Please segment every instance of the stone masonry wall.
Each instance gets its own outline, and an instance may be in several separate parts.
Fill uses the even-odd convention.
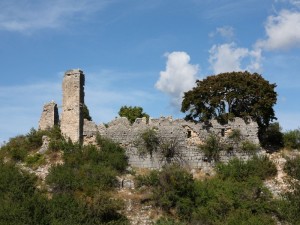
[[[59,120],[58,110],[57,105],[54,101],[51,102],[44,105],[41,117],[39,123],[39,130],[46,130],[52,128],[53,126],[58,124]]]
[[[79,70],[70,70],[65,73],[62,86],[63,92],[63,103],[61,117],[61,129],[62,133],[66,138],[70,138],[74,142],[81,142],[83,133],[83,124],[82,109],[84,102],[84,75],[82,71],[78,69]]]
[[[202,144],[211,133],[218,135],[223,143],[229,143],[232,141],[228,136],[233,129],[239,129],[243,138],[257,144],[259,143],[258,136],[257,138],[258,127],[256,122],[250,121],[246,124],[243,119],[237,118],[225,125],[221,125],[216,121],[211,121],[210,125],[205,125],[207,124],[189,122],[181,119],[173,120],[172,117],[164,117],[157,119],[150,119],[148,124],[145,118],[136,120],[134,124],[131,125],[125,116],[111,121],[106,127],[102,124],[96,126],[93,122],[85,121],[84,128],[84,141],[87,145],[89,139],[98,132],[103,136],[111,139],[118,143],[126,149],[126,153],[128,157],[129,163],[132,166],[140,168],[153,168],[157,169],[166,163],[164,157],[155,152],[150,158],[150,155],[140,155],[136,145],[137,140],[140,134],[150,128],[155,129],[159,136],[164,140],[176,140],[180,153],[174,160],[191,168],[196,168],[209,169],[213,164],[209,162],[201,150],[199,150],[199,144]],[[234,151],[228,152],[225,151],[220,153],[220,160],[226,162],[232,158],[237,157],[243,159],[247,159],[251,156],[246,153]]]
[[[83,119],[82,109],[84,104],[84,87],[85,77],[82,71],[78,69],[76,70],[70,70],[65,73],[62,86],[63,92],[63,102],[60,125],[61,131],[66,138],[70,138],[74,142],[79,142],[85,144],[95,144],[96,140],[96,136],[98,133],[103,136],[111,139],[125,148],[131,166],[142,168],[161,168],[166,162],[166,160],[176,161],[186,165],[192,168],[210,168],[214,163],[209,161],[200,149],[199,151],[199,145],[203,143],[211,133],[217,135],[224,144],[233,144],[233,140],[229,138],[230,133],[238,128],[244,140],[248,140],[256,144],[260,144],[257,136],[258,130],[258,126],[256,122],[250,120],[246,123],[242,118],[236,118],[223,126],[214,120],[207,124],[190,122],[180,119],[173,120],[172,117],[162,117],[158,119],[149,119],[148,124],[145,117],[138,119],[131,125],[126,117],[117,118],[106,125],[102,124],[97,126],[94,122]],[[175,143],[179,151],[176,157],[167,159],[155,151],[152,156],[145,154],[141,155],[137,143],[140,135],[148,129],[154,129],[157,133],[162,143],[169,142]],[[47,129],[58,123],[58,118],[57,105],[53,102],[45,105],[43,111],[39,124],[39,129]],[[247,153],[233,150],[229,151],[220,152],[220,160],[224,162],[228,161],[234,156],[239,158],[246,159],[250,157]]]

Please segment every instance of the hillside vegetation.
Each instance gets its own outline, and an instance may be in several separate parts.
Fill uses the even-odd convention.
[[[0,224],[10,225],[33,224],[45,225],[60,224],[131,224],[123,213],[126,206],[122,199],[116,197],[116,191],[119,186],[116,177],[126,173],[127,163],[124,149],[111,141],[98,136],[97,141],[98,146],[83,146],[64,140],[57,126],[49,131],[37,131],[33,129],[27,134],[13,138],[0,149]],[[234,158],[227,164],[217,163],[215,169],[216,175],[196,180],[189,171],[176,164],[169,164],[159,171],[154,170],[141,176],[132,171],[135,176],[136,192],[146,190],[150,193],[145,200],[141,200],[140,204],[146,201],[161,211],[162,216],[155,221],[156,225],[209,224],[276,224],[280,222],[288,224],[300,224],[300,156],[286,158],[284,170],[289,176],[292,190],[282,194],[279,198],[274,198],[271,193],[264,184],[265,180],[272,179],[277,173],[276,165],[266,156],[255,156],[246,162]],[[282,143],[289,152],[299,148],[300,138],[299,130],[289,131],[282,134]],[[28,172],[28,168],[34,170],[44,165],[52,165],[44,179]],[[50,136],[49,148],[45,154],[37,153],[42,145],[42,135]]]

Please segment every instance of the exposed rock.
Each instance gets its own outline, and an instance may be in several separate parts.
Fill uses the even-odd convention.
[[[49,147],[50,139],[48,136],[44,135],[42,138],[43,143],[41,147],[38,152],[38,153],[43,154],[47,151]]]
[[[134,183],[133,176],[129,174],[126,175],[121,177],[117,176],[117,180],[119,184],[119,188],[132,189],[136,188],[135,187]]]

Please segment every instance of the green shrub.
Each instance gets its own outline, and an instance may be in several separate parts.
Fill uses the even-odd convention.
[[[21,135],[12,138],[11,137],[9,141],[5,146],[1,147],[1,150],[2,154],[9,158],[10,158],[15,161],[23,161],[25,158],[29,150],[29,146],[25,136]]]
[[[242,146],[241,147],[242,151],[252,154],[253,154],[258,150],[259,150],[260,147],[257,145],[250,141],[247,140],[242,142]]]
[[[110,166],[120,172],[124,172],[128,165],[128,159],[125,153],[125,149],[120,146],[109,139],[103,138],[99,136],[97,138],[97,142],[99,145],[101,149],[100,153],[101,159],[107,166]],[[93,151],[95,152],[95,147]]]
[[[36,177],[25,172],[24,171],[20,172],[14,165],[8,164],[4,164],[0,161],[0,224],[23,224],[44,225],[49,224],[48,216],[47,200],[35,187]]]
[[[211,160],[218,161],[219,159],[219,154],[224,148],[223,144],[221,143],[219,138],[215,135],[210,135],[205,141],[205,143],[199,146],[202,151],[203,151],[205,155],[208,159],[208,161],[213,161]]]
[[[179,221],[176,221],[176,220],[169,218],[164,217],[160,218],[160,219],[156,221],[155,225],[185,225],[187,224]]]
[[[270,192],[264,187],[263,180],[271,176],[275,175],[277,171],[275,165],[266,157],[253,157],[253,159],[244,162],[237,159],[232,160],[227,164],[218,164],[216,177],[202,181],[193,179],[191,174],[176,165],[170,165],[164,168],[159,172],[153,172],[147,176],[143,176],[140,180],[142,184],[151,186],[153,194],[152,199],[165,213],[173,218],[179,219],[179,221],[168,218],[162,218],[155,223],[158,224],[246,224],[275,224],[272,214],[276,213],[277,207],[273,202]]]
[[[296,183],[293,187],[294,191],[292,192],[287,192],[283,194],[282,199],[278,200],[276,205],[278,208],[278,217],[282,220],[288,222],[290,223],[288,224],[293,224],[298,225],[300,220],[300,185]]]
[[[46,134],[46,131],[38,130],[40,131],[38,131],[33,128],[32,127],[30,131],[26,136],[28,142],[29,148],[29,150],[36,150],[41,147],[43,142],[42,141],[42,136]]]
[[[284,139],[284,146],[288,149],[300,149],[300,128],[297,129],[293,130],[292,130],[285,132],[283,137]]]
[[[44,155],[38,153],[36,154],[27,156],[25,161],[28,166],[33,167],[37,167],[45,163],[46,162],[45,159]]]
[[[159,172],[157,170],[153,170],[148,174],[150,175],[140,175],[135,177],[137,187],[146,186],[158,186],[159,182]]]
[[[161,161],[164,161],[168,163],[175,162],[180,163],[181,159],[182,161],[182,155],[181,157],[179,142],[178,137],[173,137],[171,138],[161,138],[159,142],[159,150],[160,154],[159,154],[162,158],[161,157]]]
[[[232,141],[238,142],[242,139],[242,135],[240,130],[238,129],[233,129],[228,136],[228,138],[234,140]]]
[[[160,143],[158,135],[155,129],[148,129],[147,130],[140,134],[135,143],[137,146],[138,150],[141,155],[150,154],[151,158],[153,154],[153,153],[157,151]]]
[[[231,160],[226,164],[221,163],[217,165],[218,177],[219,177],[224,180],[225,179],[233,179],[239,181],[245,181],[254,176],[258,177],[263,180],[276,175],[277,173],[276,165],[265,156],[263,157],[259,157],[255,156],[250,160],[246,161],[242,161],[236,158]]]
[[[91,193],[98,189],[101,190],[107,190],[113,188],[116,183],[116,175],[125,170],[128,164],[124,149],[110,140],[99,137],[97,139],[101,149],[99,150],[94,146],[82,146],[75,144],[68,144],[69,146],[65,149],[63,157],[65,163],[51,168],[50,172],[46,180],[57,192],[66,192],[79,190]]]
[[[153,199],[156,205],[160,207],[164,210],[168,212],[172,209],[176,209],[177,212],[181,218],[187,218],[192,211],[193,203],[190,199],[192,199],[194,195],[193,188],[194,183],[192,175],[178,165],[169,165],[164,168],[159,174],[159,180],[155,187],[153,191]]]
[[[242,182],[236,180],[228,179],[223,180],[216,178],[204,181],[196,181],[195,186],[195,206],[191,218],[191,224],[256,224],[254,223],[248,223],[255,218],[262,218],[266,216],[265,220],[270,223],[257,223],[260,224],[275,224],[270,212],[275,209],[271,203],[271,196],[266,188],[264,187],[262,182],[256,177],[252,177]],[[244,215],[244,217],[240,215]]]
[[[283,147],[283,142],[284,144],[283,137],[283,133],[281,132],[282,128],[280,126],[278,122],[276,122],[270,124],[263,133],[260,138],[261,146],[269,150],[276,150]]]
[[[294,178],[300,180],[300,156],[298,156],[294,158],[288,158],[284,167],[284,171],[289,175]]]

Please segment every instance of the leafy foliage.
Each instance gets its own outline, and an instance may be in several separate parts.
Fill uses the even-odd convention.
[[[147,113],[143,112],[143,108],[142,107],[134,106],[135,107],[129,106],[122,106],[118,112],[119,116],[124,117],[125,117],[129,120],[131,124],[133,124],[137,118],[141,118],[146,117],[148,121],[149,118],[149,115]]]
[[[205,79],[196,81],[197,86],[184,94],[181,111],[188,113],[185,119],[192,120],[208,121],[209,119],[216,118],[221,122],[225,122],[234,116],[247,119],[249,117],[253,118],[258,124],[261,129],[262,129],[268,126],[270,121],[276,119],[273,107],[277,100],[277,95],[274,89],[277,84],[271,84],[260,75],[256,73],[252,74],[246,71],[244,72],[239,72],[223,73],[213,76],[209,76]]]
[[[52,167],[50,173],[47,177],[47,183],[51,185],[56,192],[69,192],[74,191],[93,192],[98,189],[103,190],[108,190],[115,186],[116,181],[115,178],[118,172],[124,171],[127,165],[127,160],[123,149],[109,140],[98,138],[101,148],[101,152],[94,146],[87,146],[83,147],[79,145],[75,145],[70,149],[64,153],[64,164]]]
[[[240,182],[245,181],[247,181],[250,177],[254,177],[254,176],[258,177],[262,180],[263,180],[276,175],[277,171],[276,167],[273,162],[272,162],[266,157],[259,157],[255,156],[250,160],[246,161],[242,161],[237,159],[230,160],[228,164],[219,164],[217,165],[218,177],[223,180],[228,179],[232,179]]]
[[[24,135],[20,135],[10,139],[8,143],[0,148],[0,158],[7,157],[15,162],[20,161],[26,161],[28,154],[36,152],[42,145],[42,138],[45,134],[51,139],[49,145],[50,151],[54,151],[63,150],[65,146],[69,143],[62,137],[60,129],[58,126],[54,126],[54,127],[48,130],[40,130],[36,131],[33,127],[28,134]],[[28,160],[31,161],[31,155]],[[39,157],[38,155],[34,157]]]
[[[51,168],[50,172],[46,180],[49,185],[53,188],[54,193],[54,197],[51,202],[52,211],[55,224],[59,224],[63,223],[70,224],[128,224],[128,221],[118,212],[122,207],[122,203],[113,199],[109,192],[116,186],[116,175],[124,171],[127,166],[127,159],[123,148],[111,141],[98,136],[97,140],[100,147],[100,150],[93,146],[83,146],[76,144],[69,143],[65,148],[63,157],[65,163]],[[69,215],[65,213],[66,209],[69,213]]]
[[[137,187],[146,186],[157,186],[159,182],[159,171],[155,170],[152,170],[149,175],[139,175],[135,177]]]
[[[238,129],[233,129],[230,133],[228,137],[230,140],[231,138],[234,142],[238,142],[241,141],[242,137],[241,131]]]
[[[25,161],[28,166],[31,167],[37,168],[40,165],[45,163],[45,157],[41,154],[37,153],[37,154],[27,156]]]
[[[28,134],[24,135],[20,135],[10,139],[8,143],[5,145],[1,147],[1,150],[2,156],[6,156],[15,161],[24,161],[28,153],[35,151],[42,146],[42,136],[46,134],[48,132],[46,131],[36,131],[33,127]]]
[[[160,206],[168,216],[157,221],[157,224],[256,224],[275,224],[272,214],[276,212],[276,208],[272,201],[270,193],[264,186],[262,180],[270,177],[276,175],[276,168],[274,164],[265,157],[259,158],[254,156],[253,159],[246,162],[235,159],[226,164],[219,164],[216,177],[202,181],[193,179],[192,175],[182,168],[175,165],[165,167],[162,171],[149,174],[148,179],[144,175],[143,180],[143,185],[147,185],[151,187],[153,191],[152,198],[156,205]],[[171,218],[179,218],[179,222]]]
[[[289,149],[300,149],[300,128],[298,129],[292,130],[285,132],[283,137],[284,139],[284,146]]]
[[[288,158],[284,167],[284,171],[289,175],[294,178],[300,180],[300,156],[298,156],[294,158]]]
[[[146,130],[138,136],[136,140],[135,139],[135,144],[141,156],[142,155],[143,156],[149,154],[151,158],[152,157],[154,152],[158,153],[157,157],[159,157],[161,161],[168,164],[173,163],[178,163],[182,160],[182,156],[180,152],[180,149],[178,137],[163,137],[159,134],[157,132],[154,127]]]
[[[159,145],[159,150],[162,157],[162,160],[164,160],[168,163],[177,162],[178,164],[182,160],[182,156],[180,150],[178,137],[173,137],[169,138],[160,138]]]
[[[180,206],[185,203],[182,198],[187,198],[189,202],[189,197],[193,197],[193,180],[192,175],[177,165],[171,165],[166,167],[159,173],[159,179],[156,190],[154,188],[153,198],[158,206],[167,211],[168,211],[172,208],[177,208],[180,210],[185,210]]]
[[[289,222],[291,224],[299,225],[300,217],[300,187],[299,182],[298,184],[294,184],[294,188],[293,186],[294,191],[292,192],[288,192],[284,194],[282,199],[277,202],[277,205],[279,209],[278,211],[279,217],[281,220]]]
[[[135,142],[136,145],[141,155],[150,154],[151,158],[153,154],[155,152],[157,152],[160,142],[159,137],[156,130],[154,129],[148,129],[141,133]]]
[[[252,153],[254,153],[258,150],[259,150],[260,147],[254,143],[248,140],[244,141],[241,143],[242,145],[241,149],[246,152],[254,154]]]
[[[92,117],[90,115],[88,107],[87,108],[86,104],[83,104],[82,110],[83,118],[89,120],[87,121],[92,121]]]
[[[219,155],[220,151],[224,150],[224,147],[222,143],[221,143],[219,138],[215,135],[211,134],[205,141],[204,144],[203,144],[199,146],[202,151],[203,151],[205,155],[208,159],[208,161],[213,161],[211,160],[218,161],[219,159]]]
[[[10,164],[5,164],[0,161],[0,224],[33,224],[40,225],[49,224],[48,219],[48,215],[47,200],[35,187],[36,178],[32,175],[30,175],[24,172],[21,173],[14,165]]]
[[[271,123],[263,134],[260,141],[261,141],[261,145],[265,148],[269,150],[277,150],[282,147],[284,142],[283,139],[283,133],[281,132],[282,128],[280,126],[278,122],[274,122],[276,123]]]
[[[43,225],[64,224],[128,224],[128,220],[118,212],[124,207],[122,201],[115,199],[111,194],[116,185],[116,176],[124,171],[127,166],[127,159],[123,149],[111,141],[98,137],[98,141],[101,151],[93,146],[83,146],[64,140],[59,131],[59,128],[54,128],[48,131],[42,133],[51,137],[55,142],[55,151],[61,150],[63,153],[64,164],[53,166],[50,170],[45,182],[52,187],[51,198],[47,198],[43,192],[35,187],[37,181],[36,177],[18,169],[13,165],[15,161],[10,161],[6,164],[0,163],[0,224],[10,225],[23,224]],[[44,160],[44,155],[36,154],[26,155],[36,150],[38,141],[37,137],[41,138],[40,131],[31,131],[29,134],[12,139],[0,152],[5,153],[3,157],[13,158],[15,149],[19,150],[24,148],[24,157],[21,158],[26,162],[28,166],[34,167]]]

